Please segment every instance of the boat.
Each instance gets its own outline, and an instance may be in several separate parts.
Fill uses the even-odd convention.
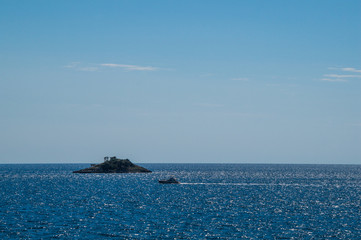
[[[158,182],[162,184],[179,184],[181,183],[174,178],[175,177],[170,177],[169,179],[165,180],[159,180]]]

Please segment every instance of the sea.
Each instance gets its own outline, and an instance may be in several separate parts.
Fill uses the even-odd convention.
[[[361,165],[304,165],[270,164],[138,164],[153,171],[152,173],[122,174],[75,174],[71,171],[87,168],[90,164],[1,164],[0,171],[0,239],[361,239]],[[172,175],[183,184],[159,184],[158,179],[166,179]]]

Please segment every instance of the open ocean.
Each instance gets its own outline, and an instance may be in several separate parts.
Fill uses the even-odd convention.
[[[73,174],[72,171],[88,167],[90,164],[28,164],[10,165],[2,164],[0,168],[0,239],[195,239],[361,239],[361,165],[304,165],[230,164],[138,164],[154,171],[147,174]],[[179,185],[161,185],[156,181],[173,176],[183,183]]]

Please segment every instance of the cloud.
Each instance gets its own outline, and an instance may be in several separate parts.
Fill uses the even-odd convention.
[[[356,68],[351,68],[347,67],[349,68],[343,68],[340,70],[345,71],[352,72],[361,73],[361,70],[355,69]]]
[[[73,68],[77,67],[80,63],[81,62],[71,62],[71,63],[63,67],[68,68]]]
[[[159,68],[150,66],[141,66],[137,65],[121,64],[108,63],[98,64],[84,64],[80,62],[71,62],[71,63],[63,67],[67,68],[72,69],[79,71],[85,71],[92,72],[100,70],[102,68],[119,68],[124,69],[130,71],[154,71],[159,70]]]
[[[107,67],[116,68],[120,68],[131,71],[155,71],[159,69],[159,68],[154,67],[150,66],[144,66],[132,65],[122,64],[106,63],[102,63],[104,64],[100,64],[100,66]]]
[[[83,66],[81,62],[73,62],[63,67],[73,69],[79,71],[89,71],[94,72],[92,71],[96,71],[100,68],[93,66]]]
[[[361,73],[361,70],[355,68],[349,67],[344,67],[340,68],[339,66],[338,68],[332,67],[327,68],[330,70],[339,71],[344,72],[353,73],[355,74],[345,74],[347,73],[341,74],[338,73],[334,74],[324,74],[322,79],[321,80],[321,81],[336,82],[347,82],[349,81],[345,79],[350,79],[350,80],[354,79],[361,78],[361,74],[357,74],[360,73]]]
[[[324,74],[325,77],[338,78],[361,78],[361,75],[348,75],[332,74]]]
[[[347,80],[339,78],[333,78],[335,79],[329,78],[322,78],[321,81],[336,82],[349,82]]]
[[[91,72],[99,70],[98,69],[98,67],[80,67],[82,68],[78,68],[77,70],[82,71],[91,71]]]
[[[334,70],[339,70],[347,72],[350,72],[361,73],[361,70],[350,67],[346,67],[340,68],[331,67],[327,69]]]

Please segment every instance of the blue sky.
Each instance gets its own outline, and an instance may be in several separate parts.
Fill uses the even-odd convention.
[[[199,163],[317,163],[361,164],[361,1],[154,1],[24,1],[0,0],[0,104],[1,108],[0,129],[0,163],[58,163],[97,162],[107,155],[128,158],[136,162]]]

